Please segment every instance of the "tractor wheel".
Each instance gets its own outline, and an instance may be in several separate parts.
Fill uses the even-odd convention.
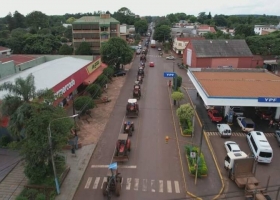
[[[104,194],[102,195],[107,196],[107,190],[108,182],[104,182],[103,185],[103,189],[102,187],[103,193]]]
[[[115,192],[116,196],[120,196],[121,192],[121,183],[117,182],[116,185],[116,187]]]

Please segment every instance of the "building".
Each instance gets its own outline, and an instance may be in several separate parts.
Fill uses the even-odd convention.
[[[11,53],[11,49],[4,47],[0,46],[0,56],[3,55],[10,55]]]
[[[260,35],[262,31],[262,30],[266,30],[275,29],[275,26],[273,25],[256,25],[255,24],[254,29],[255,34],[256,34]]]
[[[259,34],[260,35],[267,35],[275,31],[277,31],[277,29],[268,29],[264,30],[261,30]]]
[[[203,37],[176,37],[173,42],[173,51],[175,51],[177,55],[178,54],[183,54],[184,50],[191,39],[192,40],[197,40],[206,39]]]
[[[202,36],[207,33],[216,33],[216,32],[215,28],[208,25],[198,25],[197,30],[197,34],[201,36]]]
[[[232,36],[234,36],[235,29],[234,31],[234,29],[222,28],[223,29],[219,29],[225,34],[228,34]]]
[[[114,37],[119,37],[120,35],[120,22],[110,16],[110,14],[100,14],[100,16],[85,16],[81,18],[76,20],[72,25],[73,41],[74,50],[76,50],[82,42],[87,42],[90,44],[93,54],[100,54],[100,48],[102,43],[108,41],[109,38]]]
[[[191,40],[188,44],[184,51],[183,58],[183,63],[195,68],[219,68],[223,67],[240,68],[252,68],[252,63],[253,55],[245,41],[246,40]]]

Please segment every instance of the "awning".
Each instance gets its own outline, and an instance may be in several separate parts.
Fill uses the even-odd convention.
[[[103,62],[100,67],[90,74],[88,78],[86,78],[83,82],[84,85],[89,85],[93,83],[103,72],[104,69],[107,68],[107,64],[106,66]]]

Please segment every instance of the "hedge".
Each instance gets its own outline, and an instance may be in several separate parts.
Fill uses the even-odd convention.
[[[185,121],[187,121],[186,125],[188,126],[186,127],[184,127],[184,124],[186,124],[181,122],[182,127],[183,131],[183,134],[186,135],[191,135],[193,131],[193,126],[191,121],[187,120]]]
[[[194,146],[187,145],[186,147],[185,145],[185,149],[187,156],[187,160],[189,168],[189,172],[193,175],[195,175],[196,171],[195,164],[196,166],[196,158],[191,158],[190,156],[190,152],[196,152],[197,155],[199,151],[199,148]],[[204,156],[201,152],[200,161],[198,165],[198,177],[205,176],[208,174],[208,170],[204,157]]]

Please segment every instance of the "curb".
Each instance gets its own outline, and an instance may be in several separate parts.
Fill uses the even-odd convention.
[[[181,125],[179,123],[180,128],[180,132],[183,137],[192,137],[192,135],[187,135],[183,134],[183,131]]]
[[[221,172],[218,166],[217,160],[215,155],[214,152],[213,148],[210,141],[209,142],[209,138],[206,132],[204,131],[203,130],[203,134],[209,149],[210,149],[211,154],[212,156],[217,170],[222,184],[222,186],[219,193],[212,199],[218,199],[220,197],[224,190],[225,186],[223,178],[221,174]],[[192,99],[191,99],[186,87],[183,87],[185,90],[187,94],[189,99],[192,106],[193,108],[194,106]],[[202,123],[195,109],[195,114],[197,118],[200,125],[200,127],[202,127]]]

